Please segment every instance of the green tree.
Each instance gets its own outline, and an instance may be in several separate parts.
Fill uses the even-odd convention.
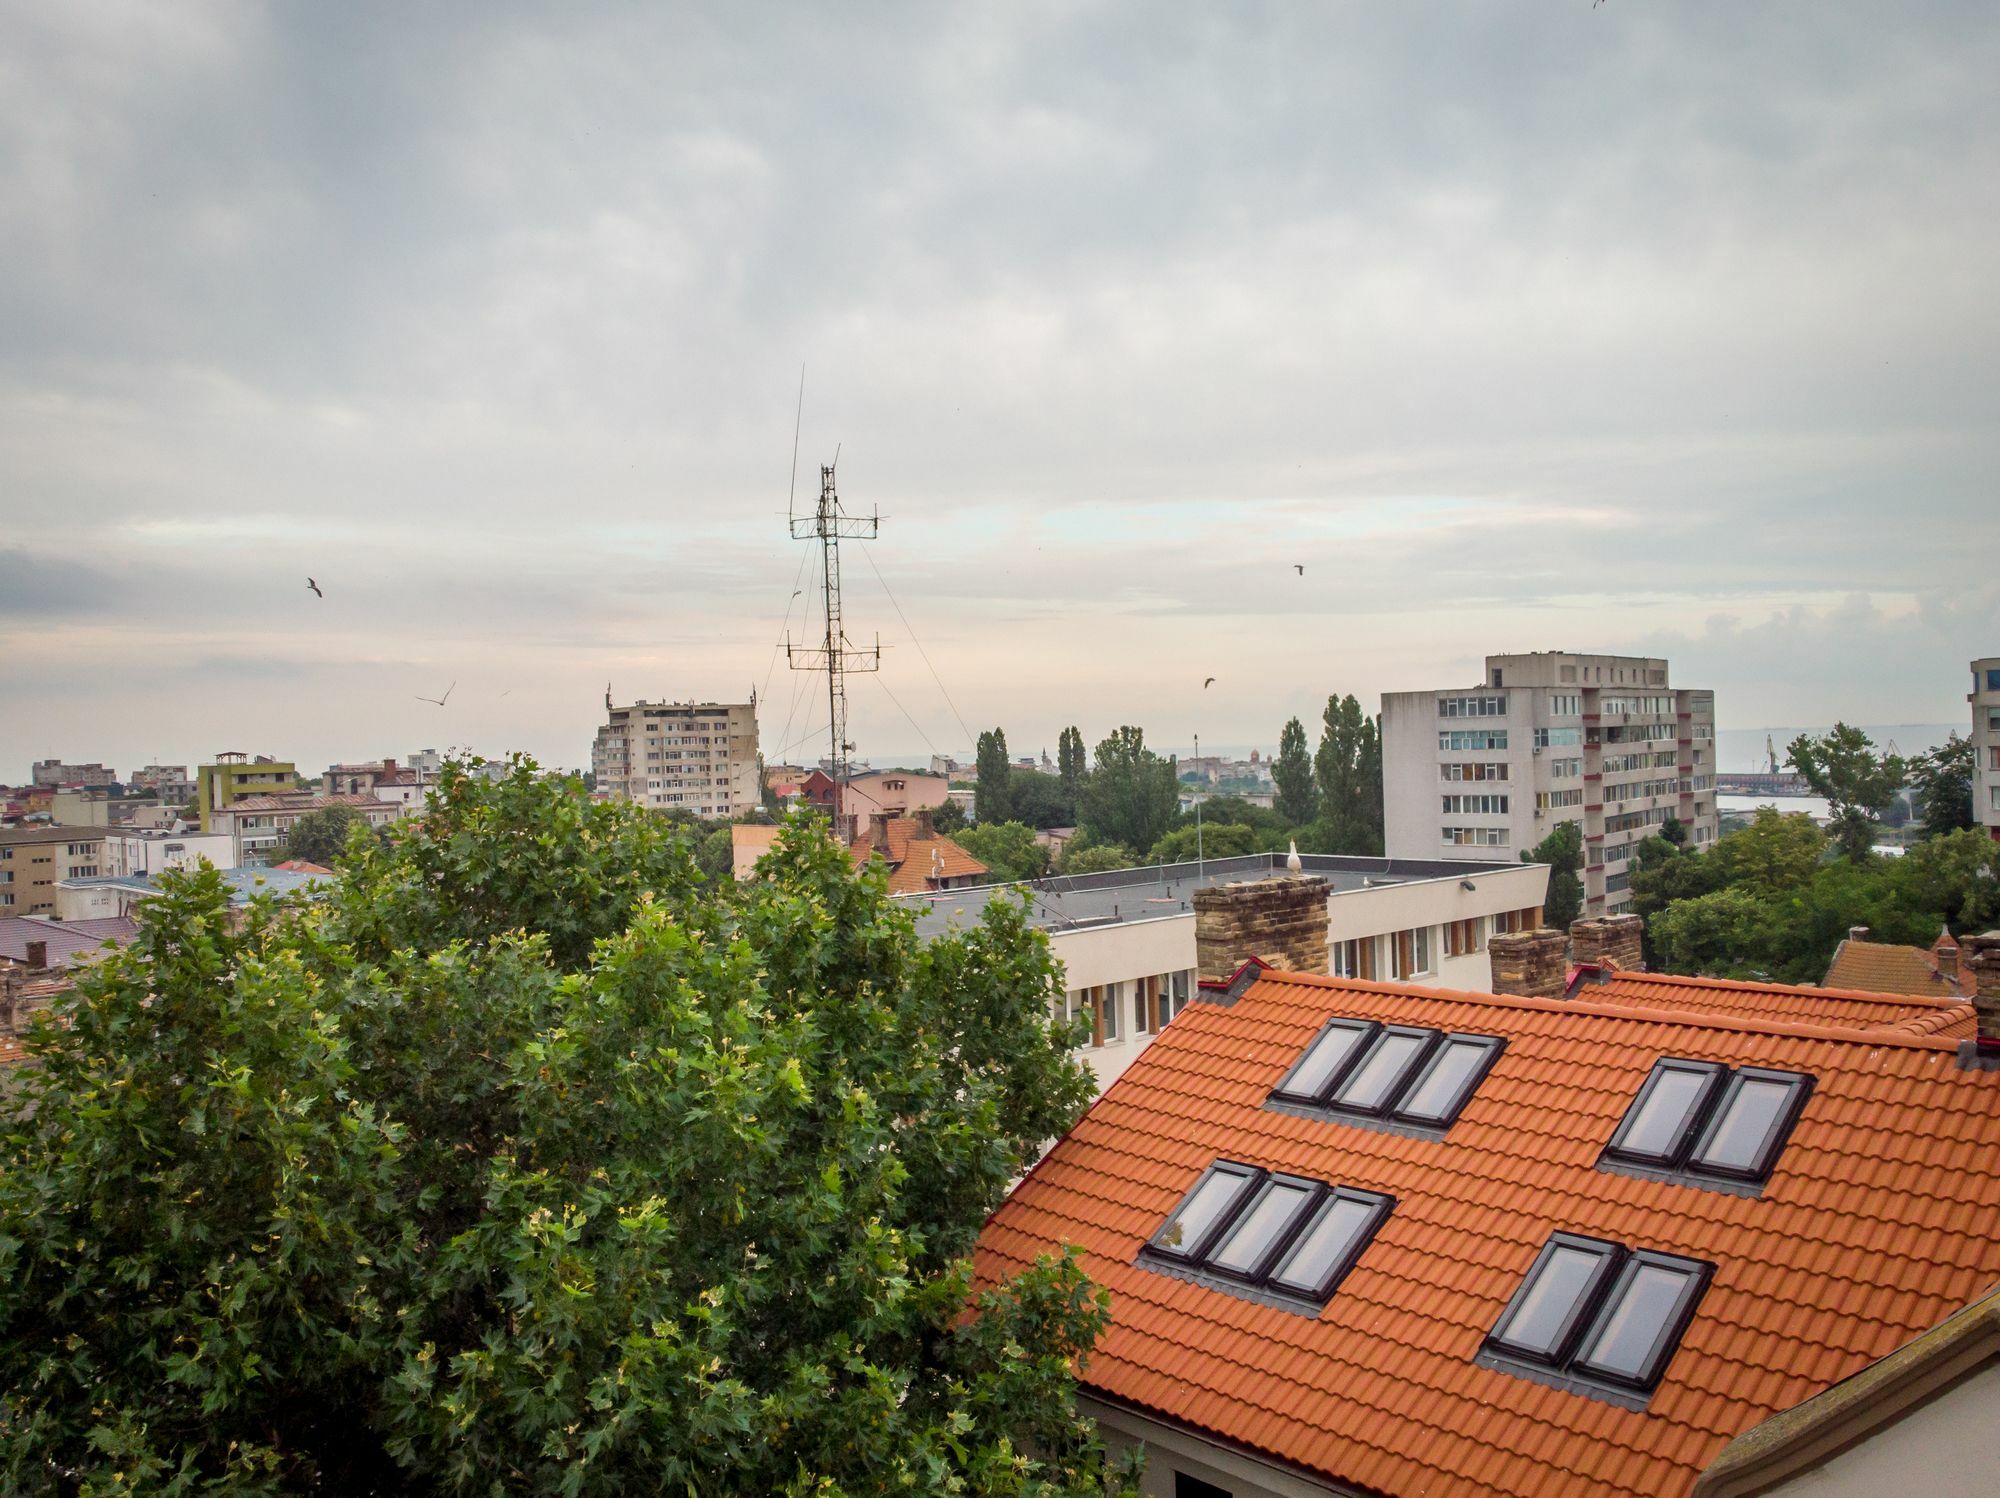
[[[1953,732],[1945,744],[1908,761],[1908,781],[1918,797],[1925,839],[1936,838],[1976,826],[1973,801],[1976,772],[1976,749],[1973,743]]]
[[[1676,848],[1681,848],[1686,845],[1689,834],[1687,826],[1675,815],[1669,814],[1661,824],[1657,834],[1657,838]]]
[[[954,841],[987,867],[992,882],[1009,882],[1039,877],[1048,870],[1048,851],[1035,841],[1035,829],[1018,822],[982,823],[954,834]]]
[[[1079,728],[1070,725],[1062,730],[1058,742],[1058,766],[1061,783],[1073,802],[1078,793],[1087,770],[1086,750]]]
[[[920,944],[910,914],[805,818],[789,825],[756,883],[703,880],[684,831],[631,806],[587,801],[577,780],[542,779],[523,761],[499,784],[446,770],[429,814],[388,846],[357,847],[327,901],[296,914],[261,902],[239,930],[216,873],[168,874],[139,939],[86,974],[67,1024],[36,1027],[30,1066],[0,1118],[0,1484],[7,1492],[402,1493],[850,1492],[1097,1493],[1118,1482],[1074,1406],[1070,1369],[1105,1323],[1104,1303],[1069,1258],[973,1297],[964,1258],[988,1210],[1092,1092],[1051,1009],[1062,979],[1017,902],[996,900],[976,927]]]
[[[1073,839],[1070,846],[1066,848],[1058,871],[1064,875],[1096,873],[1141,866],[1145,861],[1129,848],[1117,843],[1093,843],[1085,841],[1080,847],[1077,839]]]
[[[1825,856],[1829,839],[1804,813],[1781,813],[1771,807],[1758,807],[1748,825],[1724,835],[1707,857],[1717,862],[1715,887],[1743,886],[1760,895],[1782,895],[1809,886]]]
[[[1094,766],[1078,797],[1078,827],[1096,842],[1118,842],[1130,848],[1149,848],[1176,823],[1179,807],[1177,776],[1173,761],[1162,758],[1145,746],[1142,728],[1123,726],[1096,745]]]
[[[343,804],[307,811],[296,817],[272,860],[278,862],[295,859],[331,867],[342,855],[350,832],[357,826],[368,826],[362,813],[355,807]]]
[[[1379,725],[1365,714],[1352,694],[1345,697],[1330,696],[1323,717],[1321,738],[1314,760],[1314,779],[1318,797],[1317,823],[1301,835],[1302,850],[1310,843],[1310,851],[1377,856],[1383,851],[1383,824]]]
[[[1074,826],[1076,822],[1076,804],[1074,796],[1066,790],[1060,778],[1035,770],[1017,769],[1012,772],[1009,784],[1011,819],[1037,829]]]
[[[1545,864],[1550,867],[1549,883],[1544,903],[1544,925],[1564,930],[1582,914],[1583,890],[1580,874],[1582,863],[1582,837],[1580,823],[1563,820],[1538,845],[1521,853],[1521,861]]]
[[[1385,848],[1385,824],[1381,725],[1379,716],[1364,718],[1357,753],[1356,779],[1358,803],[1355,813],[1365,853],[1379,857]]]
[[[1004,731],[997,728],[979,735],[976,756],[975,819],[982,823],[1008,821],[1011,815],[1010,793],[1012,769]]]
[[[1817,737],[1801,734],[1787,747],[1788,763],[1805,779],[1814,792],[1830,802],[1832,836],[1839,853],[1856,861],[1871,855],[1877,826],[1906,777],[1906,762],[1896,754],[1879,754],[1862,730],[1839,722],[1825,735]]]
[[[1292,826],[1302,826],[1314,820],[1317,808],[1313,761],[1308,751],[1307,738],[1300,720],[1294,716],[1281,729],[1278,754],[1271,769],[1276,790],[1276,809]]]
[[[949,835],[954,835],[968,824],[962,803],[956,799],[948,799],[933,810],[933,826],[936,831]]]
[[[1146,855],[1145,863],[1159,864],[1196,861],[1198,844],[1201,856],[1210,859],[1236,857],[1259,852],[1262,840],[1252,827],[1229,823],[1208,824],[1205,820],[1200,830],[1190,823],[1164,835]]]

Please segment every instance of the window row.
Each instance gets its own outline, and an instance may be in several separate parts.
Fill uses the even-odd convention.
[[[1432,945],[1430,928],[1422,927],[1376,936],[1335,941],[1329,945],[1330,973],[1334,976],[1368,980],[1384,977],[1399,980],[1432,973]]]
[[[1443,826],[1441,830],[1441,842],[1454,846],[1508,846],[1510,841],[1509,829],[1496,827]]]
[[[1662,1375],[1711,1276],[1712,1264],[1566,1233],[1557,1232],[1548,1239],[1490,1333],[1485,1347],[1502,1359],[1636,1393],[1649,1392]]]
[[[1088,1015],[1091,1026],[1090,1046],[1096,1047],[1126,1039],[1128,1016],[1133,1034],[1156,1034],[1191,1001],[1195,985],[1193,969],[1089,986],[1067,992],[1058,1003],[1058,1018],[1072,1020]]]
[[[1442,811],[1446,815],[1469,814],[1507,814],[1510,808],[1510,797],[1505,794],[1449,794],[1441,797]]]
[[[1337,1017],[1328,1023],[1271,1094],[1272,1099],[1297,1106],[1382,1119],[1430,1129],[1448,1129],[1505,1046],[1501,1038]]]
[[[1510,766],[1505,762],[1442,762],[1439,766],[1441,780],[1454,782],[1481,781],[1507,781],[1510,777]]]
[[[1752,1067],[1732,1068],[1715,1063],[1665,1057],[1655,1065],[1605,1149],[1602,1163],[1676,1173],[1699,1185],[1716,1181],[1759,1185],[1768,1178],[1811,1091],[1814,1079],[1806,1075]]]
[[[1604,734],[1604,743],[1639,743],[1675,738],[1677,734],[1676,724],[1669,722],[1626,725],[1607,729]]]
[[[1578,757],[1553,758],[1550,762],[1550,772],[1552,779],[1573,778],[1582,775],[1582,759]]]
[[[1480,695],[1476,696],[1452,696],[1440,697],[1437,702],[1439,716],[1450,718],[1504,716],[1507,711],[1507,698],[1503,695]]]
[[[1537,810],[1576,806],[1582,805],[1583,791],[1581,787],[1576,787],[1537,794],[1536,803]]]
[[[1145,1253],[1184,1268],[1197,1269],[1299,1301],[1323,1306],[1394,1206],[1394,1199],[1221,1159],[1209,1167],[1146,1246]]]
[[[1575,716],[1580,714],[1582,710],[1581,694],[1559,694],[1552,694],[1549,701],[1551,715],[1562,716]]]
[[[1600,713],[1633,713],[1670,714],[1675,711],[1673,696],[1609,696],[1600,698],[1599,709]]]
[[[1578,728],[1535,728],[1533,735],[1533,743],[1536,748],[1579,746],[1583,741],[1582,730]]]
[[[1456,752],[1498,750],[1505,751],[1508,747],[1507,731],[1503,729],[1482,729],[1478,730],[1441,730],[1438,735],[1439,751]]]

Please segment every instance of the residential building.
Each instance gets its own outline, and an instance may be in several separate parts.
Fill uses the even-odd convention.
[[[922,807],[908,816],[880,812],[870,813],[849,842],[849,853],[860,866],[876,858],[888,866],[890,892],[897,895],[931,893],[968,888],[985,883],[989,870],[949,836],[935,832],[930,807]]]
[[[1824,979],[1824,987],[1888,993],[1970,997],[1977,986],[1971,973],[1961,968],[1959,946],[1948,930],[1942,930],[1930,949],[1872,941],[1868,927],[1853,927],[1837,948]]]
[[[205,832],[215,830],[215,813],[249,796],[268,796],[297,790],[298,780],[295,763],[277,761],[261,755],[253,759],[240,750],[218,753],[215,762],[199,767],[196,780],[196,798],[201,828]]]
[[[188,868],[204,860],[221,870],[237,866],[235,838],[227,831],[204,833],[190,829],[176,830],[132,826],[105,829],[100,874],[113,877],[154,874],[169,868]]]
[[[1493,934],[1539,927],[1549,871],[1542,865],[1298,855],[1296,869],[1282,853],[1049,878],[910,897],[926,939],[976,920],[991,899],[1029,897],[1031,924],[1045,932],[1064,971],[1063,1015],[1091,1020],[1083,1052],[1102,1087],[1110,1086],[1206,984],[1225,985],[1254,956],[1316,971],[1403,977],[1476,990],[1490,985],[1487,945]]]
[[[1671,816],[1687,828],[1689,845],[1703,848],[1717,837],[1713,692],[1672,686],[1664,659],[1547,652],[1487,657],[1485,680],[1472,686],[1383,695],[1385,848],[1392,858],[1514,858],[1540,842],[1563,821],[1578,822],[1583,837],[1585,909],[1591,915],[1615,914],[1630,904],[1629,879],[1636,848]]]
[[[944,804],[950,796],[948,778],[900,770],[865,772],[851,776],[842,797],[843,810],[862,821],[875,814],[905,815],[923,809],[932,810]]]
[[[0,825],[0,916],[56,915],[55,884],[63,878],[92,876],[101,872],[104,832],[102,828],[59,825]]]
[[[97,920],[61,921],[47,916],[27,917],[0,916],[0,967],[10,967],[37,972],[65,972],[97,959],[109,943],[119,947],[128,944],[137,933],[136,922],[119,917]]]
[[[393,756],[378,761],[331,764],[321,784],[325,794],[373,795],[379,786],[398,786],[417,783],[423,778],[419,772],[407,766],[400,766]]]
[[[52,759],[33,763],[31,770],[31,780],[34,785],[53,788],[74,786],[89,787],[107,787],[117,783],[116,771],[97,762],[70,763]]]
[[[65,925],[100,919],[124,917],[143,920],[145,904],[160,895],[156,875],[75,877],[62,880],[57,889],[59,907],[56,917]],[[229,893],[232,908],[240,912],[258,895],[299,895],[309,899],[321,897],[330,881],[323,875],[298,870],[249,866],[217,871]]]
[[[101,828],[111,825],[114,802],[104,789],[76,787],[55,790],[51,795],[49,811],[53,820],[68,825]]]
[[[1931,1357],[1933,1377],[1906,1385],[1904,1404],[1933,1397],[1936,1419],[1904,1421],[1871,1461],[1850,1446],[1852,1486],[1759,1486],[1737,1438],[1896,1356],[2000,1284],[2000,992],[1980,999],[1977,1039],[1871,1023],[1763,1018],[1755,992],[1742,1012],[1602,1002],[1589,986],[1572,998],[1484,994],[1266,971],[1230,1003],[1193,1003],[989,1218],[975,1253],[975,1281],[993,1286],[1068,1245],[1109,1299],[1109,1322],[1078,1372],[1080,1405],[1116,1448],[1145,1443],[1147,1495],[1516,1494],[1642,1498],[1763,1491],[1880,1493],[1891,1480],[1956,1494],[1990,1489],[1992,1375],[1955,1400],[1952,1377],[1991,1365],[1986,1328],[1976,1358]],[[1875,1417],[1864,1399],[1826,1409],[1813,1437],[1792,1443],[1790,1481]],[[1972,1474],[1971,1487],[1928,1482],[1945,1472]],[[1925,1458],[1935,1432],[1950,1463]]]
[[[194,800],[197,788],[185,765],[150,765],[132,773],[127,783],[129,791],[156,797],[163,803],[174,806],[184,806]]]
[[[607,798],[629,800],[654,809],[681,809],[709,819],[725,819],[754,810],[761,804],[755,699],[744,704],[641,702],[610,708],[608,724],[598,730],[591,754],[597,795]]]
[[[2000,840],[2000,656],[1972,661],[1973,689],[1968,698],[1972,711],[1972,739],[1976,761],[1973,785],[1974,817],[1993,839]]]
[[[207,809],[206,829],[232,838],[235,866],[255,866],[266,862],[273,849],[283,842],[293,823],[303,814],[344,806],[356,811],[371,827],[385,827],[412,813],[412,808],[371,795],[331,795],[297,792],[287,794],[243,796],[224,806]]]

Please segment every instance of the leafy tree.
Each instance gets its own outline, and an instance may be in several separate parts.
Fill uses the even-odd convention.
[[[1062,729],[1058,742],[1058,767],[1061,784],[1074,802],[1087,770],[1086,750],[1080,731],[1075,725]]]
[[[1103,872],[1140,866],[1145,861],[1129,848],[1117,843],[1099,843],[1083,842],[1080,847],[1076,838],[1065,850],[1058,872],[1066,875]]]
[[[1073,826],[1076,822],[1076,804],[1074,796],[1065,789],[1060,778],[1035,770],[1014,769],[1009,782],[1009,800],[1012,819],[1038,829]]]
[[[1273,847],[1283,848],[1292,825],[1273,808],[1262,807],[1242,797],[1225,795],[1210,797],[1201,804],[1202,823],[1207,826],[1230,824],[1249,828],[1259,834],[1259,845],[1267,849]],[[1193,813],[1182,813],[1180,826],[1193,825]]]
[[[1661,824],[1657,836],[1661,840],[1676,848],[1683,848],[1688,841],[1689,831],[1687,825],[1674,815],[1670,813]]]
[[[1551,871],[1544,906],[1544,923],[1549,927],[1564,930],[1582,914],[1583,889],[1580,873],[1582,862],[1582,836],[1580,823],[1563,820],[1538,845],[1521,853],[1521,861],[1548,865]]]
[[[1078,826],[1095,842],[1120,842],[1130,848],[1150,848],[1176,821],[1180,805],[1175,764],[1146,748],[1142,728],[1123,725],[1096,746],[1094,768],[1084,783],[1078,799]]]
[[[1298,718],[1294,717],[1287,722],[1281,731],[1278,754],[1271,769],[1276,789],[1276,809],[1292,826],[1302,826],[1314,820],[1317,808],[1313,761],[1308,751],[1306,734]]]
[[[979,735],[977,747],[977,777],[975,785],[975,818],[980,822],[1002,822],[1010,819],[1011,811],[1010,796],[1012,768],[1003,730],[997,728]]]
[[[1318,796],[1318,823],[1301,837],[1301,845],[1312,842],[1312,851],[1379,856],[1383,845],[1379,725],[1363,713],[1358,700],[1351,695],[1329,698],[1323,717],[1322,734],[1314,762],[1314,778]]]
[[[1830,802],[1833,840],[1842,856],[1858,860],[1871,855],[1877,826],[1906,777],[1906,764],[1899,755],[1878,753],[1862,730],[1838,722],[1826,735],[1817,737],[1801,734],[1788,747],[1788,763],[1805,779],[1814,792]]]
[[[968,824],[962,803],[956,799],[949,799],[933,809],[933,826],[938,832],[953,835]]]
[[[1385,824],[1381,722],[1378,716],[1364,718],[1356,757],[1357,765],[1356,775],[1358,802],[1355,813],[1366,851],[1373,855],[1382,855],[1385,845]]]
[[[1976,772],[1976,747],[1971,741],[1953,733],[1945,744],[1912,759],[1908,765],[1908,779],[1920,802],[1924,838],[1936,838],[1976,826],[1973,801]]]
[[[1034,829],[1020,822],[982,823],[954,834],[954,840],[971,855],[987,866],[992,882],[1007,882],[1036,878],[1048,871],[1048,850],[1036,842]]]
[[[1747,826],[1723,836],[1708,857],[1717,861],[1715,887],[1741,885],[1762,896],[1791,893],[1810,884],[1825,856],[1829,839],[1804,813],[1780,813],[1773,807],[1758,807]]]
[[[1887,883],[1897,891],[1899,905],[1927,923],[1933,911],[1945,925],[1961,933],[1986,931],[2000,924],[2000,845],[1978,828],[1950,832],[1921,841],[1899,858],[1885,860],[1882,872]]]
[[[1198,845],[1201,856],[1211,859],[1241,856],[1258,852],[1262,843],[1258,833],[1250,827],[1229,823],[1209,824],[1205,820],[1201,829],[1187,824],[1166,834],[1153,846],[1144,861],[1155,864],[1195,861]]]
[[[351,805],[336,805],[305,812],[295,818],[282,846],[273,857],[274,862],[297,859],[330,867],[342,856],[350,831],[368,825],[362,813]]]
[[[1066,1258],[973,1297],[964,1258],[986,1213],[1092,1090],[1050,1008],[1061,976],[1016,902],[996,901],[976,927],[920,945],[910,915],[806,818],[791,823],[756,883],[701,879],[683,829],[519,764],[498,784],[447,768],[429,814],[388,846],[357,845],[327,901],[298,914],[262,902],[239,928],[214,870],[167,875],[138,940],[85,974],[68,1024],[39,1024],[18,1095],[0,1104],[0,1481],[8,1493],[559,1493],[585,1498],[630,1492],[1088,1494],[1119,1484],[1074,1406],[1070,1369],[1105,1324],[1105,1302]]]

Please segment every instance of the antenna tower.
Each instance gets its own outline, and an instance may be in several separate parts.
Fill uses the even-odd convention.
[[[790,530],[793,539],[817,540],[822,548],[824,616],[823,642],[818,646],[795,645],[786,637],[787,666],[796,671],[824,672],[827,679],[830,744],[829,772],[833,781],[833,824],[836,835],[846,836],[841,801],[848,770],[848,756],[854,747],[847,737],[847,708],[845,678],[847,671],[879,672],[880,646],[863,649],[852,647],[845,636],[841,600],[839,543],[841,539],[873,540],[879,532],[879,514],[856,518],[842,511],[836,490],[834,466],[822,466],[822,490],[813,515],[791,515]]]

